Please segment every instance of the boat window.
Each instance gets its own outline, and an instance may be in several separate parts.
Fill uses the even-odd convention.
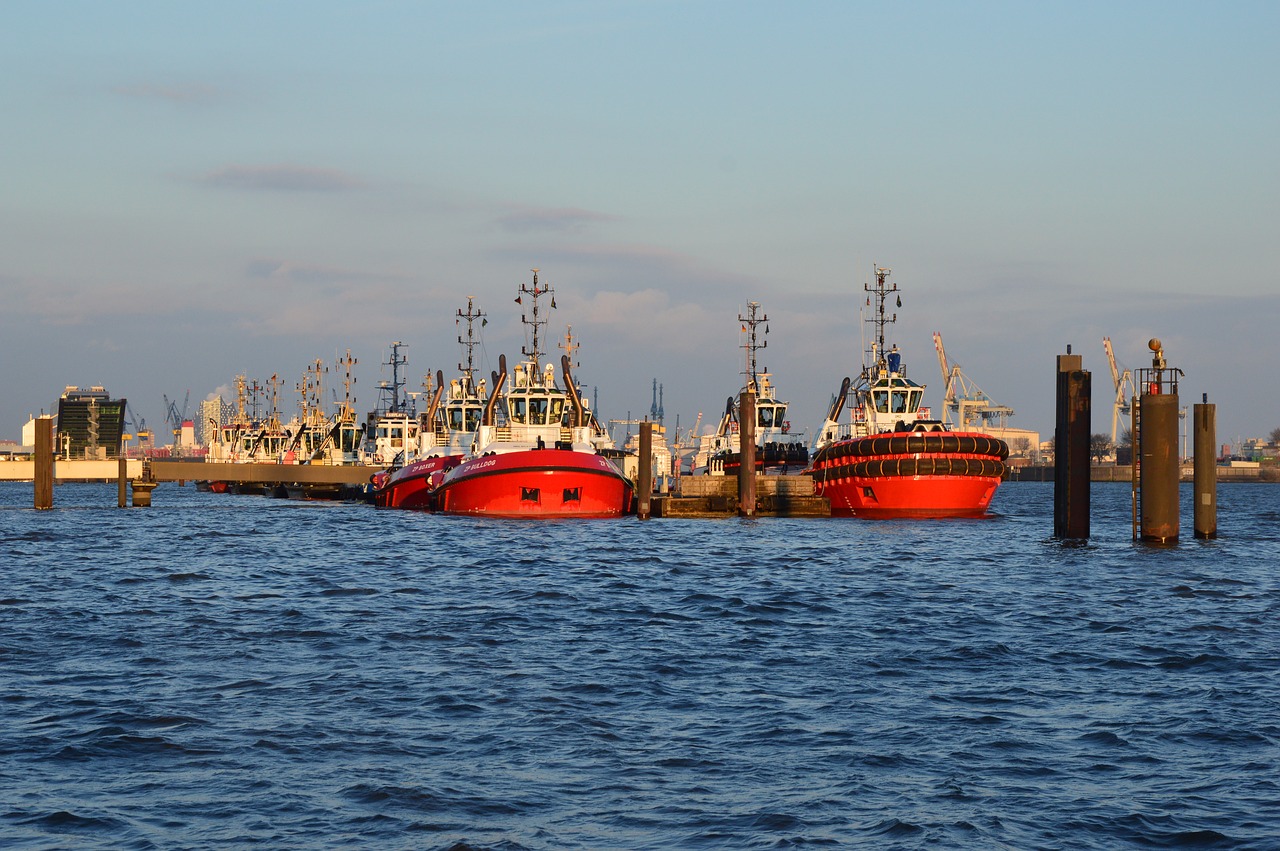
[[[472,433],[478,429],[481,419],[482,412],[479,407],[471,407],[466,410],[465,421],[465,430]]]
[[[883,413],[888,413],[888,391],[878,390],[872,392],[873,403],[876,411]]]
[[[530,424],[537,425],[545,425],[547,421],[548,404],[549,400],[541,397],[530,397],[529,404]]]
[[[340,447],[342,451],[347,452],[355,451],[357,441],[358,431],[353,428],[345,427],[340,430],[339,435]]]
[[[908,405],[908,412],[913,413],[918,411],[922,400],[923,390],[911,390]]]
[[[547,420],[548,424],[553,424],[561,422],[563,418],[565,406],[565,400],[561,398],[555,398],[551,400],[550,415]]]
[[[463,420],[463,410],[459,408],[450,408],[447,413],[448,415],[448,428],[455,431],[463,430],[464,421]]]
[[[892,413],[904,413],[907,409],[907,403],[908,391],[904,390],[894,390],[892,393]]]
[[[757,424],[759,427],[770,428],[774,425],[774,411],[772,406],[762,406],[757,409]]]
[[[511,398],[510,405],[510,418],[513,423],[522,424],[526,422],[526,398],[517,396]]]

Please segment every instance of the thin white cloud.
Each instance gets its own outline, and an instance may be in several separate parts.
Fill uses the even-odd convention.
[[[267,280],[284,284],[331,287],[337,285],[408,282],[414,280],[412,276],[398,272],[361,270],[271,258],[258,258],[249,262],[245,270],[246,276],[252,279]]]
[[[583,231],[588,225],[617,221],[618,217],[608,214],[573,207],[551,208],[513,206],[503,215],[498,218],[498,223],[507,231],[520,233],[537,232],[553,232],[558,233]]]
[[[240,190],[284,192],[345,192],[364,188],[364,182],[356,176],[334,169],[319,168],[289,164],[273,164],[269,165],[229,165],[206,174],[200,178],[200,182],[214,187]]]
[[[212,86],[201,84],[173,85],[160,85],[148,83],[114,86],[110,90],[113,94],[130,98],[167,102],[177,104],[206,104],[216,101],[221,95],[220,91]]]
[[[501,258],[535,262],[545,269],[553,282],[563,278],[571,271],[588,276],[593,285],[628,290],[654,287],[687,291],[697,288],[703,292],[738,291],[748,287],[757,287],[759,283],[734,273],[709,268],[695,257],[662,247],[640,244],[559,244],[539,247],[532,251],[528,247],[513,246],[494,253]]]

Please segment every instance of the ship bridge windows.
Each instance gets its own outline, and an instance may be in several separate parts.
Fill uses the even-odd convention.
[[[761,428],[769,428],[780,427],[785,419],[785,405],[765,405],[757,408],[757,426]]]
[[[447,411],[447,425],[450,430],[455,431],[473,432],[477,430],[482,416],[482,408],[477,405],[468,405],[466,406],[451,406]]]
[[[347,423],[340,427],[338,433],[338,441],[339,449],[344,452],[355,452],[358,445],[359,430],[353,424]]]
[[[513,423],[539,426],[559,424],[562,420],[564,408],[564,400],[562,396],[554,394],[543,388],[531,388],[527,394],[514,395],[510,398],[509,415]]]
[[[872,402],[876,411],[882,413],[915,413],[919,410],[922,400],[923,388],[916,385],[895,380],[889,389],[876,389],[871,392]]]

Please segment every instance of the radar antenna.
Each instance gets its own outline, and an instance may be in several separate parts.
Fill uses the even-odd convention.
[[[474,326],[476,320],[480,320],[482,329],[487,325],[487,314],[475,308],[474,303],[474,296],[469,295],[466,313],[458,309],[454,325],[459,325],[464,319],[467,323],[465,339],[460,333],[457,342],[463,346],[465,353],[465,362],[460,362],[457,367],[464,374],[466,385],[465,391],[469,393],[474,392],[474,348],[481,343],[476,337]]]
[[[522,353],[531,360],[535,375],[540,369],[540,359],[543,353],[540,347],[541,329],[548,323],[548,317],[541,314],[539,306],[539,297],[551,294],[550,309],[556,309],[553,288],[549,285],[538,285],[538,268],[532,268],[533,280],[532,285],[522,283],[515,302],[522,305],[522,322],[527,328],[526,332],[530,337],[530,344],[522,348]],[[523,296],[531,296],[531,305],[524,309]]]
[[[746,340],[742,346],[746,351],[746,368],[744,372],[747,388],[757,393],[757,383],[758,373],[756,359],[757,350],[768,347],[767,340],[762,339],[768,332],[768,316],[759,314],[759,302],[749,302],[747,316],[738,315],[738,319],[741,324],[741,329],[746,335]],[[758,327],[762,324],[766,325],[762,334],[758,334]]]
[[[874,288],[869,284],[864,284],[864,290],[875,296],[876,304],[872,306],[870,294],[867,298],[866,305],[873,308],[871,318],[866,321],[875,325],[873,348],[867,352],[870,364],[876,369],[887,370],[885,332],[885,325],[896,323],[897,318],[896,311],[891,317],[886,314],[885,302],[888,295],[898,291],[897,284],[887,285],[887,280],[892,270],[885,267],[879,267],[874,265],[876,284]],[[901,307],[901,298],[898,294],[896,301],[897,307]]]

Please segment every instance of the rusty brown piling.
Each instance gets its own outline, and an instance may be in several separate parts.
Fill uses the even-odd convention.
[[[1091,372],[1082,369],[1082,356],[1072,354],[1070,345],[1066,353],[1057,357],[1057,396],[1055,442],[1055,467],[1054,492],[1055,504],[1054,537],[1064,539],[1088,539],[1090,532],[1090,480]]]
[[[637,515],[639,519],[646,520],[650,517],[651,498],[653,493],[652,446],[652,435],[653,423],[646,420],[640,424],[638,470],[637,479],[635,484],[637,500]]]
[[[127,466],[127,456],[122,448],[118,458],[118,466],[117,487],[118,507],[123,508],[127,506],[127,485],[128,481]]]
[[[1216,406],[1207,402],[1207,393],[1202,404],[1193,405],[1194,436],[1193,441],[1194,467],[1194,536],[1198,539],[1212,539],[1217,537],[1216,474]]]
[[[152,503],[152,491],[159,485],[153,475],[149,460],[144,458],[141,476],[131,482],[131,501],[133,507],[149,507]]]
[[[47,510],[53,507],[54,464],[53,449],[53,421],[51,417],[39,417],[35,422],[34,491],[34,508],[38,510]]]
[[[1178,396],[1174,393],[1144,393],[1140,398],[1140,429],[1139,444],[1141,448],[1140,487],[1141,539],[1145,542],[1160,544],[1176,544],[1180,533],[1179,492],[1180,461],[1178,451]]]
[[[755,438],[755,392],[749,388],[741,392],[739,408],[740,443],[738,481],[738,512],[740,517],[755,517],[757,502],[755,468],[756,453]]]

